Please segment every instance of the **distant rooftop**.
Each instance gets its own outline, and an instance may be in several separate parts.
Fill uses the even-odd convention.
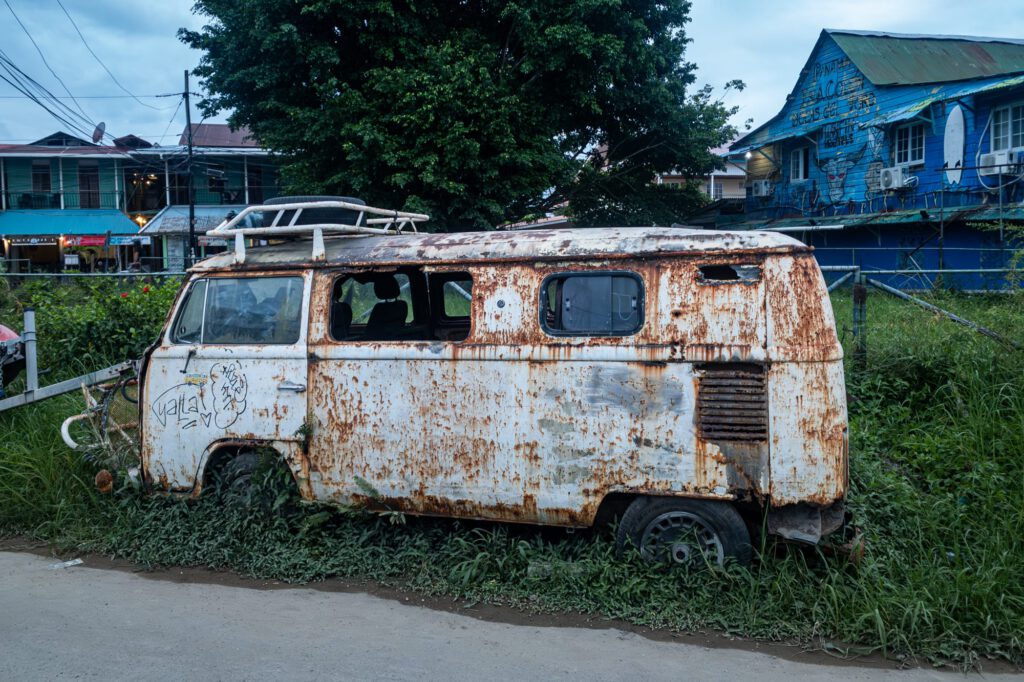
[[[193,124],[191,127],[194,146],[216,147],[248,147],[255,148],[259,146],[246,126],[233,131],[228,124]],[[188,145],[187,130],[182,132],[178,145]]]
[[[877,86],[941,83],[1019,73],[1024,71],[1024,41],[1005,38],[907,34],[833,29],[826,29],[822,32],[831,36],[843,51],[870,82]]]

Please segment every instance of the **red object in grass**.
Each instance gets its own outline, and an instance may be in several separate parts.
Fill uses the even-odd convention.
[[[150,289],[149,288],[148,286],[144,286],[142,290],[143,293],[148,293]]]
[[[121,298],[126,298],[128,297],[128,293],[126,292],[124,292],[120,294]]]

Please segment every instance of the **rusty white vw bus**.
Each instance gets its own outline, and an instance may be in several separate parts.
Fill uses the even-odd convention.
[[[584,527],[620,514],[619,545],[635,544],[647,559],[676,562],[750,560],[751,527],[812,543],[841,526],[847,486],[847,422],[841,348],[823,278],[809,248],[782,234],[661,228],[562,229],[444,234],[415,233],[424,216],[363,206],[352,201],[285,202],[250,208],[213,232],[235,241],[235,248],[193,267],[158,342],[144,358],[141,374],[142,477],[154,489],[196,495],[216,474],[231,485],[245,485],[263,448],[279,452],[304,499],[428,515]],[[264,227],[243,227],[248,212],[264,214]],[[252,239],[282,240],[275,245],[246,249]]]

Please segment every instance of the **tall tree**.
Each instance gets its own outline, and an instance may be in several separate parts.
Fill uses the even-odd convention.
[[[284,155],[287,184],[299,191],[355,194],[374,204],[428,211],[441,229],[480,228],[542,212],[569,201],[585,222],[652,223],[651,214],[637,207],[649,193],[645,185],[659,172],[674,171],[700,176],[715,166],[709,148],[722,144],[735,132],[726,124],[730,111],[693,85],[695,67],[683,60],[690,2],[679,0],[197,0],[194,10],[211,19],[200,32],[179,30],[181,40],[204,53],[196,71],[209,95],[200,105],[206,115],[230,109],[229,123],[248,126],[262,144]]]

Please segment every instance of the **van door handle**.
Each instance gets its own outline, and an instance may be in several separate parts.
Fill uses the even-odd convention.
[[[286,380],[279,383],[278,388],[279,391],[292,391],[297,393],[301,393],[306,391],[306,385],[300,384]]]

